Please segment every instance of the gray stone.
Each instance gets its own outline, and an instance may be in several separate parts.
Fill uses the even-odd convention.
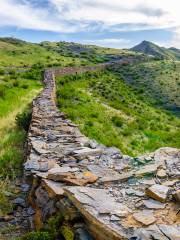
[[[93,157],[93,155],[97,155],[102,153],[102,149],[95,149],[87,148],[83,148],[78,150],[73,150],[72,152],[76,158],[79,157],[84,157],[92,155]]]
[[[156,200],[161,202],[165,202],[167,198],[169,189],[170,188],[162,185],[156,184],[154,186],[153,184],[150,188],[146,189],[146,194],[150,197]]]
[[[135,220],[141,223],[146,226],[151,224],[155,222],[156,220],[156,219],[153,214],[153,211],[149,210],[143,210],[137,213],[134,213],[133,216]]]
[[[140,197],[142,197],[146,194],[144,192],[132,189],[126,189],[126,194],[128,195],[132,195]]]
[[[59,196],[63,196],[64,192],[63,188],[64,186],[64,184],[63,183],[59,183],[49,180],[45,179],[42,181],[43,185],[51,198],[54,197]]]
[[[114,215],[112,215],[110,219],[112,221],[119,221],[120,219],[118,216]]]
[[[152,199],[148,199],[150,200],[143,200],[143,202],[145,206],[146,207],[150,209],[164,209],[165,208],[165,204],[162,203],[154,200]]]
[[[35,210],[31,207],[30,206],[27,210],[27,214],[30,215],[34,215],[35,214]]]
[[[21,187],[22,191],[24,192],[28,192],[30,189],[30,185],[26,184],[22,184]]]
[[[134,235],[129,239],[132,240],[150,240],[154,239],[159,240],[169,240],[160,230],[157,225],[153,225],[151,226],[150,226],[146,228],[140,228],[136,230],[135,231]],[[174,239],[169,239],[172,240]]]
[[[93,240],[93,239],[86,229],[84,228],[78,228],[75,232],[75,236],[74,240]]]
[[[151,186],[155,184],[156,183],[154,179],[142,179],[144,180],[140,180],[139,182],[144,185],[148,185]]]
[[[47,147],[44,141],[38,140],[36,140],[32,142],[32,146],[34,150],[40,154],[43,154],[48,153],[48,150],[46,149]]]
[[[118,154],[118,155],[122,156],[122,154],[120,150],[118,148],[114,147],[110,147],[108,148],[104,148],[106,149],[102,152],[105,154],[111,156]]]
[[[176,201],[180,203],[180,190],[177,190],[173,195],[173,196],[176,200]]]
[[[87,169],[90,171],[94,174],[99,177],[99,180],[98,181],[102,183],[109,182],[114,182],[118,181],[123,180],[125,176],[123,174],[119,174],[119,173],[106,167],[101,166],[97,165],[89,165],[88,164]]]
[[[168,239],[173,240],[179,240],[180,238],[180,226],[178,225],[173,226],[163,225],[159,225],[159,228]]]
[[[108,214],[115,215],[119,216],[119,215],[123,216],[128,215],[129,211],[128,207],[124,204],[123,204],[116,202],[114,198],[110,196],[106,190],[84,187],[67,187],[69,188],[64,188],[65,192],[66,195],[69,196],[75,205],[79,202],[79,204],[81,204],[85,205],[83,211],[88,211],[90,210],[86,209],[86,205],[89,206],[93,207],[98,212],[101,214]],[[92,215],[93,213],[88,212]]]
[[[15,199],[14,198],[13,202],[15,205],[23,207],[26,207],[26,204],[24,199],[19,197]]]
[[[136,176],[138,177],[143,176],[149,174],[155,174],[159,166],[159,164],[151,164],[147,165],[141,168],[140,170],[136,171]]]
[[[162,178],[168,177],[167,176],[166,170],[162,169],[159,169],[157,172],[157,177]]]

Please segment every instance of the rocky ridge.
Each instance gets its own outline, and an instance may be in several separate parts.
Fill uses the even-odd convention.
[[[148,239],[173,240],[180,239],[180,217],[179,208],[180,194],[179,190],[180,182],[180,150],[173,148],[162,148],[149,155],[134,158],[122,154],[119,149],[112,147],[107,147],[87,138],[81,133],[76,125],[66,118],[65,114],[59,112],[56,106],[56,99],[55,76],[67,74],[73,74],[84,71],[102,69],[107,65],[100,65],[99,67],[75,69],[71,68],[63,69],[46,70],[44,76],[45,87],[41,94],[33,102],[33,109],[32,120],[28,136],[28,158],[24,166],[26,175],[28,180],[32,185],[28,200],[34,210],[34,222],[37,229],[42,227],[43,223],[51,216],[59,212],[66,216],[66,219],[74,223],[73,228],[75,232],[76,239],[95,239],[100,240],[119,239],[144,240]],[[82,238],[82,231],[88,231]]]

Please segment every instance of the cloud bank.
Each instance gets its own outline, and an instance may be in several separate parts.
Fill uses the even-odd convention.
[[[42,30],[60,33],[92,32],[97,32],[108,31],[112,32],[129,31],[149,30],[158,29],[167,29],[173,32],[173,41],[177,44],[180,39],[180,16],[179,12],[180,4],[179,0],[120,0],[72,0],[1,0],[0,9],[0,27],[14,26],[15,27],[25,29]]]

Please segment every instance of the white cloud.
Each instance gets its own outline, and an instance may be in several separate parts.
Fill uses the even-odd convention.
[[[38,30],[43,30],[61,32],[70,32],[77,31],[77,29],[73,26],[71,26],[63,21],[57,21],[57,19],[52,17],[50,11],[49,13],[49,9],[45,10],[44,8],[35,8],[30,4],[26,1],[20,3],[20,1],[14,0],[1,0],[0,5],[0,26],[15,26],[19,28],[33,29]]]
[[[111,0],[113,1],[105,0],[93,0],[89,1],[85,0],[50,0],[57,8],[61,14],[63,14],[64,19],[68,20],[77,21],[98,21],[110,26],[117,24],[147,24],[153,28],[162,27],[166,28],[169,27],[175,27],[180,24],[179,10],[178,5],[180,6],[179,0],[142,0],[125,0],[127,1],[119,0]]]
[[[120,31],[134,31],[148,29],[155,29],[159,28],[164,29],[169,29],[174,33],[174,37],[173,41],[177,43],[179,41],[180,31],[180,16],[179,12],[180,6],[180,0],[110,0],[48,0],[49,4],[49,7],[44,8],[38,0],[33,0],[37,5],[32,4],[32,0],[0,0],[0,26],[14,26],[22,28],[41,30],[45,30],[64,33],[86,31],[99,31],[103,30]]]

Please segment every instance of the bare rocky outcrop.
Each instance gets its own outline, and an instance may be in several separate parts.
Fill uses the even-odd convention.
[[[60,212],[65,215],[67,220],[83,224],[83,230],[86,229],[94,239],[101,240],[123,240],[121,239],[144,240],[156,239],[165,240],[173,240],[180,239],[180,229],[179,204],[180,150],[173,148],[162,148],[149,155],[136,158],[124,155],[115,147],[106,147],[82,135],[77,126],[67,119],[63,113],[59,112],[56,106],[56,93],[54,76],[91,70],[97,70],[97,67],[92,69],[88,68],[83,69],[62,69],[46,70],[44,76],[45,87],[41,94],[33,101],[33,107],[32,120],[28,136],[28,157],[24,167],[27,178],[32,185],[28,200],[35,212],[34,217],[35,226],[37,229],[42,227],[49,217]],[[77,235],[81,232],[74,225],[74,230]],[[84,238],[75,238],[87,240],[83,234]],[[100,69],[106,66],[101,64]]]

